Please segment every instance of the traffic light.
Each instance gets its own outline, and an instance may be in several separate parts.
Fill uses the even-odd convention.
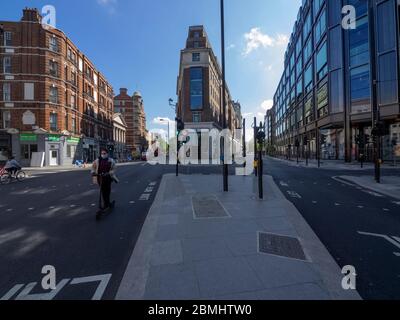
[[[259,143],[263,143],[265,140],[265,136],[266,138],[265,132],[259,128],[257,132],[257,136],[256,136],[258,144]]]
[[[185,125],[183,121],[182,122],[181,118],[178,117],[174,120],[176,120],[177,126],[177,135],[179,135],[179,133],[185,129]]]
[[[303,139],[303,145],[306,146],[308,145],[308,138],[306,135]]]
[[[325,145],[327,141],[327,136],[322,134],[321,133],[320,139],[320,143],[321,145]]]
[[[295,147],[298,148],[300,147],[300,143],[298,139],[296,139],[295,142]]]

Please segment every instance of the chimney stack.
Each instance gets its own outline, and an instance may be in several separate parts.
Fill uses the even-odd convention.
[[[31,8],[25,7],[27,8],[23,9],[23,16],[21,20],[22,21],[36,22],[40,23],[42,18],[37,8]]]

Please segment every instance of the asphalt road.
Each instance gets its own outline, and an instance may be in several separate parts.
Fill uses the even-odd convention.
[[[46,172],[35,171],[29,172],[33,177],[21,183],[15,182],[9,185],[0,185],[0,299],[36,299],[40,298],[51,299],[114,299],[144,222],[158,189],[163,173],[175,173],[175,166],[150,165],[141,163],[118,166],[117,173],[121,183],[113,186],[112,199],[116,200],[116,208],[99,222],[94,219],[98,206],[99,193],[97,186],[92,185],[89,170],[80,170],[55,172],[51,169]],[[44,265],[54,266],[56,271],[56,280],[60,291],[53,291],[53,296],[37,296],[49,292],[42,289],[41,283],[44,276],[41,272]],[[223,169],[219,166],[184,166],[179,168],[181,174],[220,174]],[[230,174],[235,173],[231,167]]]
[[[358,186],[344,183],[340,180],[336,180],[332,177],[344,175],[369,175],[373,178],[373,171],[336,171],[293,167],[279,161],[266,159],[265,164],[266,174],[272,175],[275,181],[286,196],[297,208],[341,267],[348,265],[355,266],[357,273],[357,290],[364,299],[400,299],[400,201],[395,199],[379,194]],[[400,170],[383,171],[383,175],[400,175]]]

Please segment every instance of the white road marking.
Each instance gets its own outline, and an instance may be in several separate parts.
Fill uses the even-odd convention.
[[[282,181],[280,181],[280,185],[283,187],[288,187],[288,184]]]
[[[32,211],[36,208],[28,208],[29,211]]]
[[[340,206],[340,204],[338,203],[333,204],[336,206]]]
[[[1,298],[0,297],[0,301],[5,301],[11,299],[20,289],[24,287],[24,284],[17,284],[11,289]]]
[[[150,187],[146,188],[147,189],[143,192],[148,193],[152,193],[154,188],[153,187]]]
[[[288,194],[293,198],[295,198],[302,199],[302,198],[297,192],[293,191],[287,191]]]
[[[391,211],[389,209],[385,208],[383,208],[383,211],[387,212]]]
[[[400,200],[399,202],[395,201],[392,201],[392,203],[400,206]]]
[[[148,201],[151,195],[149,194],[142,194],[140,198],[139,197],[139,201]]]
[[[375,237],[382,238],[389,242],[395,246],[400,249],[400,238],[395,236],[390,237],[387,235],[371,233],[363,232],[358,231],[358,232],[360,235],[371,236]],[[393,253],[397,256],[400,256],[396,253],[395,252]]]
[[[345,181],[342,179],[336,176],[335,176],[333,177],[332,178],[332,179],[342,184],[342,186],[346,185],[354,187],[356,187],[356,185],[349,182]]]
[[[131,204],[135,204],[135,201],[130,201],[129,203]]]
[[[157,182],[152,182],[148,185],[152,186],[156,186],[157,184]]]
[[[7,209],[6,211],[8,212],[12,212],[14,210],[12,209]]]
[[[398,257],[400,257],[400,252],[393,252],[394,255]]]
[[[362,191],[373,196],[383,198],[381,197],[385,197],[384,196],[378,193],[371,191],[368,190],[364,190]]]
[[[37,284],[36,282],[31,283],[27,284],[23,290],[19,293],[15,300],[52,300],[61,290],[69,281],[71,279],[63,279],[60,283],[56,285],[56,289],[44,294],[30,294],[30,293]]]
[[[31,294],[32,290],[36,287],[38,283],[34,282],[26,284],[18,284],[12,287],[0,300],[9,300],[20,291],[20,293],[16,296],[15,300],[50,300],[54,299],[57,294],[67,285],[73,285],[96,282],[100,282],[93,296],[92,295],[92,300],[101,300],[103,295],[112,276],[112,274],[105,274],[103,275],[91,276],[89,277],[75,278],[70,282],[71,279],[63,279],[56,285],[56,289],[46,293],[36,294]]]
[[[71,281],[71,285],[78,284],[94,282],[96,282],[100,281],[100,283],[95,292],[91,300],[101,300],[101,299],[108,284],[111,278],[112,274],[107,274],[103,275],[95,276],[88,277],[76,278]]]
[[[363,206],[358,206],[359,209],[363,209],[365,207]]]

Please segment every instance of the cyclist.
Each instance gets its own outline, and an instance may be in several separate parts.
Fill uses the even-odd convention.
[[[93,183],[99,185],[101,189],[101,193],[104,203],[104,207],[100,209],[105,210],[111,207],[110,197],[111,191],[111,186],[112,182],[118,183],[118,180],[115,174],[115,162],[109,155],[107,149],[101,149],[101,154],[100,158],[96,160],[93,164],[91,173],[93,178]]]
[[[19,164],[17,160],[16,161],[14,156],[10,157],[6,164],[4,168],[7,172],[8,173],[15,176],[17,172],[21,170],[22,168],[20,164]]]

